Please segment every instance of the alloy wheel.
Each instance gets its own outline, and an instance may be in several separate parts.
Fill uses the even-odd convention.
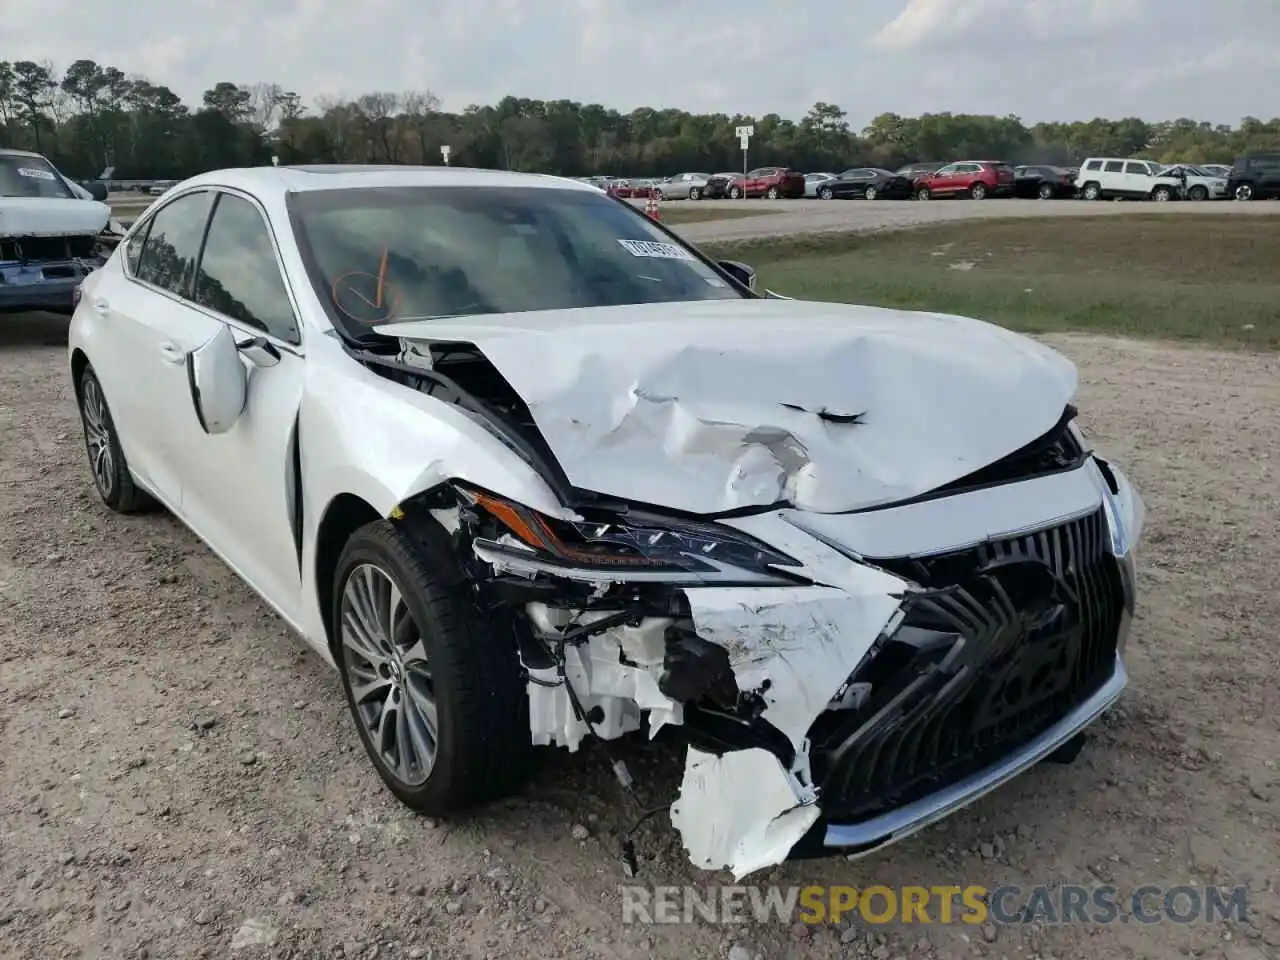
[[[1053,188],[1048,184],[1042,184],[1039,188],[1038,195],[1041,200],[1048,200],[1053,198]]]
[[[437,703],[429,664],[421,633],[391,575],[372,563],[363,563],[353,569],[344,585],[340,610],[340,631],[343,667],[347,675],[357,716],[364,727],[372,747],[391,775],[408,787],[423,785],[434,767],[439,740]]]
[[[833,190],[829,187],[824,187],[819,190],[819,198],[825,200],[831,200],[834,196]]]
[[[1240,184],[1236,189],[1234,194],[1236,201],[1251,201],[1253,198],[1253,189],[1251,185],[1247,184]]]
[[[82,387],[81,408],[87,449],[96,486],[104,499],[110,499],[115,487],[115,466],[109,421],[100,387],[95,377],[86,377]]]
[[[878,197],[878,190],[873,186],[867,186],[864,192],[864,199],[875,201]]]

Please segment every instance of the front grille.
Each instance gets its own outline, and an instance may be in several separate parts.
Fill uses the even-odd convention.
[[[877,560],[876,564],[917,583],[926,590],[907,602],[902,626],[876,644],[850,680],[870,685],[870,696],[856,710],[824,712],[810,731],[814,780],[820,785],[824,815],[832,822],[858,822],[923,797],[987,767],[1039,735],[1095,692],[1113,673],[1124,599],[1118,564],[1108,550],[1109,536],[1103,512],[1024,536],[986,543],[968,550],[909,560]]]
[[[69,237],[16,237],[0,239],[0,261],[25,261],[68,260],[93,256],[96,237],[90,236],[71,236]]]

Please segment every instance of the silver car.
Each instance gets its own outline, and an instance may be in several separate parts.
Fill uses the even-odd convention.
[[[705,173],[681,173],[667,178],[657,183],[658,190],[662,199],[667,200],[689,199],[698,200],[702,198],[706,185],[710,175]]]
[[[836,175],[828,172],[805,173],[805,185],[804,198],[816,198],[822,183],[831,180],[836,179]]]

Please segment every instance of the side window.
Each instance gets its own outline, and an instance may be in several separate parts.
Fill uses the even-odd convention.
[[[242,197],[223,193],[214,211],[195,283],[195,301],[230,318],[262,330],[281,340],[296,344],[299,340],[296,318],[281,275],[267,225],[256,207]]]
[[[934,176],[948,176],[957,172],[958,166],[953,164],[944,166],[935,172]]]
[[[136,274],[147,237],[151,227],[151,221],[147,220],[134,234],[128,242],[125,252],[126,265],[129,273]]]
[[[168,203],[153,216],[135,273],[138,279],[188,298],[202,239],[213,197],[207,190],[182,196]]]
[[[1120,161],[1107,161],[1104,168],[1107,173],[1123,173],[1124,164]]]
[[[1146,164],[1134,162],[1129,162],[1125,164],[1125,173],[1130,174],[1134,174],[1146,176],[1150,176],[1150,171]]]
[[[1085,170],[1096,171],[1101,168],[1101,161],[1097,160],[1091,160],[1086,163],[1084,168]]]

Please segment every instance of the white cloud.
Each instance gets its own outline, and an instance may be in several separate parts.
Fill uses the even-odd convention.
[[[625,110],[641,105],[799,117],[817,98],[842,104],[856,127],[882,112],[964,111],[1018,114],[1029,120],[1136,115],[1151,118],[1189,116],[1221,123],[1278,112],[1271,92],[1280,86],[1280,62],[1271,39],[1280,34],[1280,3],[1275,0],[933,0],[813,0],[799,8],[772,0],[706,0],[698,5],[672,0],[450,0],[280,0],[266,5],[240,0],[131,0],[126,8],[61,0],[6,0],[0,59],[51,59],[60,67],[85,56],[168,85],[193,105],[213,83],[272,81],[306,96],[352,96],[367,90],[431,89],[451,110],[512,95],[600,102]]]

